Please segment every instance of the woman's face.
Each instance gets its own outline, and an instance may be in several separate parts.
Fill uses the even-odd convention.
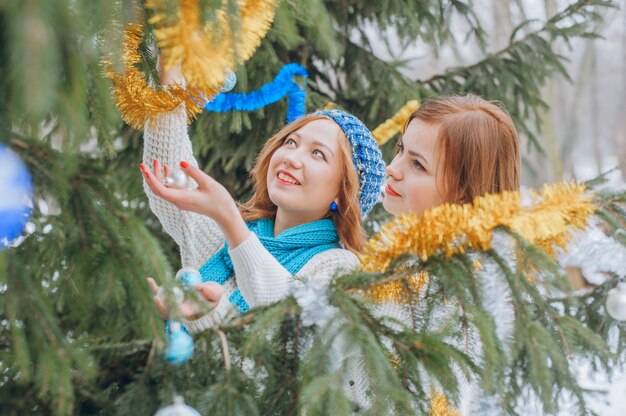
[[[299,222],[309,222],[323,218],[328,213],[331,202],[335,201],[338,195],[342,178],[342,161],[341,150],[338,139],[342,139],[340,127],[334,122],[328,119],[318,119],[310,122],[287,136],[282,144],[271,156],[267,177],[268,194],[271,200],[278,208],[280,215],[287,215]]]
[[[438,134],[438,126],[414,118],[409,124],[399,144],[399,152],[386,169],[388,180],[384,195],[383,204],[385,210],[394,215],[412,212],[419,214],[446,201],[444,186],[441,175],[437,175],[438,169],[438,154],[436,154],[436,142]]]

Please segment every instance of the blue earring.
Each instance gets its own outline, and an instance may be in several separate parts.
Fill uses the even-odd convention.
[[[338,207],[337,203],[333,201],[330,205],[330,209],[333,211],[337,211]]]

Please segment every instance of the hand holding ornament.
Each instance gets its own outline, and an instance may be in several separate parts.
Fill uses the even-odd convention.
[[[201,282],[203,283],[192,284],[191,288],[197,291],[203,298],[209,302],[209,307],[212,309],[218,304],[224,292],[223,287],[217,283],[213,282]],[[153,293],[155,306],[160,316],[165,320],[170,319],[170,312],[166,304],[163,294],[164,291],[159,287],[153,278],[149,277],[147,279]],[[177,299],[179,312],[184,319],[191,320],[195,318],[203,307],[190,299],[184,299],[184,293],[181,299]],[[179,298],[175,291],[174,295]]]
[[[169,175],[171,169],[167,166],[161,167],[160,161],[154,161],[154,172],[152,172],[142,163],[140,167],[148,185],[156,195],[173,204],[179,209],[194,212],[211,217],[222,230],[226,239],[231,247],[236,247],[248,237],[250,232],[240,214],[235,201],[224,186],[198,168],[183,161],[179,162],[183,172],[197,183],[198,187],[194,189],[176,189],[165,185],[165,176]]]

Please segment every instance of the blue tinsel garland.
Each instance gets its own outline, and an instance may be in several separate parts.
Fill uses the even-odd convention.
[[[262,86],[259,90],[248,93],[225,93],[219,94],[212,100],[205,104],[205,110],[215,112],[242,111],[252,111],[257,110],[274,103],[287,96],[288,98],[287,123],[291,122],[305,114],[305,105],[306,91],[292,79],[295,76],[309,77],[306,69],[300,65],[292,63],[283,66],[272,82]]]

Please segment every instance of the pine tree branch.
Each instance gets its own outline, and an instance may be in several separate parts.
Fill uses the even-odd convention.
[[[227,339],[223,331],[218,328],[215,331],[218,335],[220,339],[222,350],[222,354],[223,356],[225,369],[226,373],[230,373],[231,367],[230,356]]]
[[[421,80],[415,81],[421,85],[430,85],[451,78],[459,76],[463,77],[467,77],[473,70],[481,68],[488,63],[498,60],[506,55],[510,55],[512,51],[527,43],[531,39],[539,36],[544,33],[548,33],[552,36],[562,36],[567,38],[567,33],[560,33],[556,25],[560,22],[577,14],[585,13],[584,8],[591,6],[614,7],[612,2],[597,0],[583,0],[569,6],[549,19],[541,28],[533,32],[528,33],[517,41],[510,42],[509,45],[497,52],[490,54],[472,65],[461,67],[447,71],[443,74],[437,74],[425,80]],[[528,20],[519,25],[511,36],[513,38],[517,32],[524,26],[532,22],[532,20]]]

